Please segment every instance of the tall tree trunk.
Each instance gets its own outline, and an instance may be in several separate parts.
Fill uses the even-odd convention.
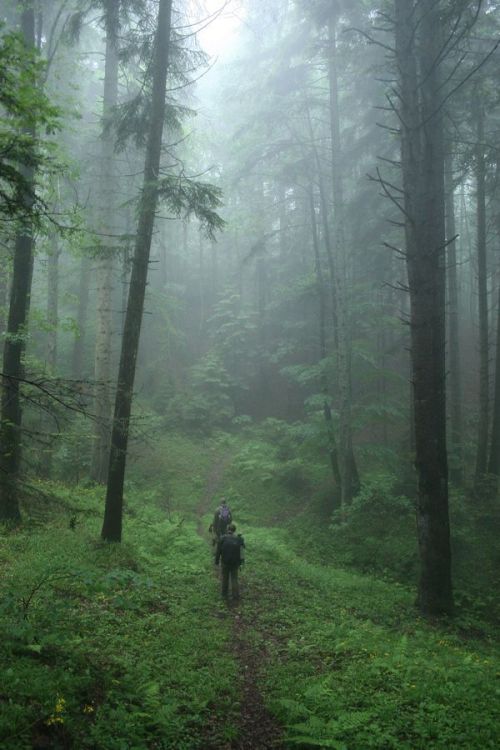
[[[98,483],[105,484],[107,477],[111,427],[111,370],[112,358],[111,354],[113,279],[113,256],[117,223],[115,218],[116,208],[114,197],[116,189],[114,147],[114,139],[112,131],[108,127],[110,114],[117,102],[118,92],[118,52],[117,45],[119,0],[112,0],[108,4],[108,12],[106,18],[106,41],[103,110],[103,129],[101,137],[101,161],[99,222],[102,244],[97,262],[97,317],[94,376],[95,380],[95,413],[98,417],[95,422],[95,428],[91,467],[91,478]]]
[[[418,479],[417,509],[417,527],[421,567],[418,599],[423,614],[451,613],[453,606],[451,575],[451,559],[448,505],[448,477],[446,443],[445,364],[445,271],[444,164],[439,72],[440,31],[441,23],[438,4],[433,0],[423,0],[416,6],[413,0],[395,0],[396,20],[396,53],[399,76],[399,119],[401,131],[406,251],[411,308],[410,327],[415,430],[415,461]]]
[[[51,245],[47,259],[48,268],[47,299],[47,320],[49,328],[47,340],[47,352],[46,359],[49,372],[53,375],[56,373],[57,365],[58,334],[59,300],[59,259],[61,251],[57,234],[53,232],[50,237]]]
[[[452,454],[452,461],[450,467],[450,477],[457,485],[461,485],[463,481],[463,453],[462,449],[463,437],[461,380],[459,338],[459,318],[457,270],[455,210],[454,197],[453,164],[451,155],[448,151],[445,161],[446,217],[447,239],[447,261],[448,317],[449,395],[450,439]]]
[[[47,288],[47,320],[48,326],[46,360],[46,366],[50,376],[55,376],[57,372],[59,303],[59,259],[61,251],[57,234],[54,230],[50,237],[51,246],[48,253],[47,262],[48,269]],[[51,438],[44,452],[44,457],[41,468],[42,475],[49,478],[52,474],[53,454],[53,443]],[[51,432],[51,415],[45,415],[42,421],[48,434]]]
[[[259,355],[258,362],[258,383],[259,395],[256,406],[256,412],[259,418],[268,413],[268,410],[271,406],[269,388],[269,376],[267,359],[266,354],[268,342],[268,288],[269,284],[268,279],[268,266],[267,259],[263,251],[257,258],[255,267],[256,279],[257,303],[258,314],[257,335]]]
[[[322,162],[316,143],[316,138],[313,127],[309,108],[307,106],[306,110],[310,143],[313,152],[319,190],[320,208],[321,225],[327,258],[330,281],[331,310],[335,350],[338,351],[338,318],[336,290],[336,285],[335,280],[337,275],[335,266],[334,251],[332,245],[329,217],[327,191],[325,187],[325,180]]]
[[[25,349],[32,280],[34,243],[33,228],[30,224],[29,215],[32,205],[32,191],[34,187],[34,168],[22,164],[19,168],[30,191],[22,197],[26,210],[26,219],[15,240],[12,281],[6,339],[3,354],[0,433],[0,520],[17,523],[21,520],[18,492],[18,486],[21,458],[21,437],[22,411],[20,395],[20,380],[24,375],[23,357]],[[33,4],[27,3],[22,6],[21,27],[24,42],[29,49],[35,47],[35,22]],[[31,126],[26,132],[27,137],[35,141],[35,130]]]
[[[2,339],[6,331],[8,298],[10,275],[10,260],[8,260],[7,253],[5,249],[1,246],[0,251],[0,335]]]
[[[335,255],[336,259],[336,272],[334,280],[336,294],[338,317],[338,379],[340,399],[340,426],[339,447],[340,467],[342,483],[341,492],[341,507],[349,505],[359,488],[359,478],[353,451],[352,436],[351,395],[351,333],[350,306],[347,292],[348,280],[348,259],[345,230],[343,182],[342,175],[340,125],[338,93],[337,50],[336,34],[337,14],[335,9],[329,17],[328,28],[329,56],[328,65],[329,94],[330,98],[330,126],[332,161],[332,187]]]
[[[326,333],[326,318],[327,306],[325,282],[321,264],[313,189],[311,185],[309,192],[309,205],[313,244],[314,260],[319,307],[319,325],[320,359],[322,363],[321,376],[321,387],[323,394],[323,411],[326,428],[328,444],[328,451],[334,484],[332,495],[332,501],[330,510],[335,510],[338,506],[337,496],[341,487],[341,480],[335,434],[330,404],[330,398],[324,362],[327,356]]]
[[[500,283],[499,285],[498,292],[496,332],[495,376],[494,383],[494,396],[490,452],[488,464],[488,473],[496,477],[500,476]]]
[[[498,287],[497,296],[496,323],[496,340],[495,363],[494,389],[493,398],[492,421],[490,448],[488,463],[488,473],[493,476],[498,478],[500,474],[500,279],[497,275],[497,283]],[[500,212],[496,212],[496,218],[497,236],[500,236]],[[500,171],[500,163],[498,163],[496,168],[497,178]],[[496,490],[498,484],[495,480],[494,485],[491,489]]]
[[[476,177],[477,257],[478,302],[479,314],[479,413],[475,479],[476,489],[480,488],[487,470],[487,457],[489,414],[489,353],[487,267],[486,250],[486,209],[485,176],[486,171],[484,147],[484,114],[480,98],[478,96],[475,101],[477,118]]]
[[[170,40],[172,0],[160,0],[154,48],[151,116],[146,151],[143,186],[140,199],[138,224],[122,344],[114,413],[109,469],[104,518],[101,536],[108,541],[121,541],[123,506],[123,489],[136,364],[144,306],[151,242],[158,196],[157,183],[159,173],[163,127],[165,112],[165,99]]]
[[[87,329],[88,310],[90,286],[91,265],[91,261],[89,257],[85,256],[81,258],[79,277],[78,305],[77,314],[77,330],[74,341],[73,347],[71,372],[74,379],[82,379],[84,374],[83,370],[84,366],[85,344]]]
[[[199,322],[198,329],[200,354],[205,321],[205,276],[204,247],[203,236],[200,228],[198,235],[199,250],[198,251],[198,267],[199,283],[198,287],[199,303]],[[240,283],[240,296],[241,294],[241,281]]]

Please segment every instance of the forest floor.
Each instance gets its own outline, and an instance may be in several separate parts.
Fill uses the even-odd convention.
[[[122,545],[99,543],[102,488],[40,482],[40,491],[56,498],[49,515],[0,535],[0,747],[10,750],[257,750],[332,748],[343,750],[497,750],[500,721],[500,641],[497,625],[463,610],[451,621],[429,622],[417,617],[412,587],[334,565],[323,551],[318,519],[305,511],[301,499],[255,471],[255,448],[243,446],[243,459],[229,441],[210,445],[174,435],[158,447],[127,487]],[[236,607],[222,602],[207,531],[219,495],[226,494],[246,543],[246,560],[241,576],[242,598]]]
[[[283,729],[276,719],[269,711],[264,701],[261,688],[262,672],[267,656],[265,648],[257,648],[252,642],[250,635],[252,628],[247,619],[243,602],[234,603],[229,599],[226,611],[221,611],[220,616],[224,618],[229,617],[231,621],[231,636],[229,648],[238,665],[239,698],[238,702],[239,712],[237,720],[238,733],[236,738],[222,745],[213,746],[214,750],[279,750],[282,746]],[[207,535],[205,519],[216,508],[215,496],[222,483],[222,477],[228,461],[219,461],[214,463],[208,477],[206,487],[197,511],[198,519],[197,532],[211,546],[211,541]],[[243,584],[242,593],[246,599],[256,598],[256,592]],[[220,581],[220,571],[217,567],[213,573]],[[210,736],[207,743],[211,744]]]
[[[289,497],[278,513],[265,495],[259,498],[258,482],[250,489],[236,483],[234,517],[247,542],[247,559],[242,575],[242,603],[227,612],[232,628],[230,649],[244,675],[241,682],[237,737],[223,748],[253,749],[326,747],[341,750],[364,750],[368,748],[412,750],[477,749],[496,748],[500,714],[500,653],[497,629],[477,626],[465,616],[452,621],[429,622],[419,618],[414,608],[414,592],[403,585],[327,565],[305,527],[303,537],[291,537],[286,528],[288,520],[300,509]],[[234,471],[226,480],[221,465],[214,464],[198,514],[206,519],[215,506],[213,491],[224,491],[228,483],[235,489]],[[271,525],[266,517],[271,504],[273,513]]]

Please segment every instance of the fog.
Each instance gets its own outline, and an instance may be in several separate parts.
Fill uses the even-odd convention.
[[[289,0],[62,0],[19,2],[0,2],[0,40],[0,329],[3,351],[0,435],[0,518],[11,530],[49,514],[60,487],[75,497],[89,487],[100,496],[98,536],[105,542],[127,540],[127,510],[140,487],[142,506],[195,519],[210,513],[217,494],[230,493],[241,518],[252,528],[262,508],[264,528],[285,527],[312,546],[311,564],[328,549],[324,562],[411,589],[420,617],[485,616],[485,633],[497,616],[491,593],[498,582],[498,478],[500,470],[499,115],[497,89],[499,8],[497,2]],[[206,476],[205,504],[184,501],[191,464],[205,459],[215,466]],[[325,733],[334,747],[368,747],[364,739]],[[382,744],[373,747],[417,747],[413,744]]]

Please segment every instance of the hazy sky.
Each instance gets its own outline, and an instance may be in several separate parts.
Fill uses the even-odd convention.
[[[203,17],[214,16],[212,21],[205,24],[201,24],[202,28],[198,34],[198,40],[201,47],[210,55],[215,57],[221,55],[228,46],[237,31],[244,13],[241,0],[203,0],[203,6],[207,9]]]

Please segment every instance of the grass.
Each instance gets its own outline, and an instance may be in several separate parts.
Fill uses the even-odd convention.
[[[52,515],[44,524],[0,536],[0,668],[3,676],[0,691],[0,746],[13,750],[37,747],[113,750],[149,748],[186,750],[222,746],[227,736],[236,734],[236,664],[228,648],[231,623],[220,614],[216,579],[211,575],[212,562],[206,542],[199,537],[194,518],[170,508],[168,514],[164,511],[161,494],[138,485],[127,489],[126,540],[121,546],[99,543],[102,491],[53,485],[43,487],[54,498]],[[187,501],[178,490],[171,502],[185,510],[199,494],[203,465],[198,470],[191,458],[191,486],[186,478],[182,484]],[[68,506],[78,519],[74,530],[68,526]]]
[[[248,619],[254,623],[254,642],[267,649],[266,693],[268,705],[286,728],[286,747],[312,748],[320,747],[350,750],[445,749],[481,750],[497,747],[500,728],[500,671],[499,624],[491,614],[478,608],[459,610],[452,620],[431,622],[419,618],[414,605],[415,587],[338,566],[327,526],[310,508],[311,493],[302,500],[275,477],[262,477],[257,471],[249,482],[246,469],[250,457],[258,448],[243,446],[229,472],[228,481],[234,492],[236,516],[242,520],[247,549],[245,601]],[[376,555],[376,539],[369,539]]]
[[[327,545],[328,535],[307,504],[287,487],[288,476],[275,478],[270,468],[262,478],[254,469],[263,448],[235,440],[222,437],[203,443],[169,436],[135,464],[126,491],[125,540],[120,546],[99,543],[103,493],[98,489],[43,483],[38,486],[53,502],[39,508],[22,530],[0,535],[0,745],[8,750],[42,747],[111,750],[191,750],[226,747],[238,734],[240,666],[231,647],[232,616],[221,606],[209,548],[197,532],[199,513],[208,527],[216,495],[227,494],[247,546],[243,585],[243,637],[264,659],[260,685],[269,709],[285,727],[286,747],[397,750],[486,750],[497,747],[500,722],[500,655],[497,623],[475,618],[465,610],[449,621],[429,622],[416,616],[413,588],[335,565]],[[234,456],[223,478],[221,467]]]
[[[267,644],[269,658],[266,683],[269,706],[287,728],[286,740],[289,747],[328,747],[349,750],[379,749],[452,748],[467,750],[497,747],[500,718],[500,651],[494,635],[477,641],[463,637],[459,623],[431,623],[417,618],[413,605],[413,592],[404,587],[347,571],[307,562],[290,548],[285,531],[252,528],[247,535],[247,597],[252,619],[261,640]]]

